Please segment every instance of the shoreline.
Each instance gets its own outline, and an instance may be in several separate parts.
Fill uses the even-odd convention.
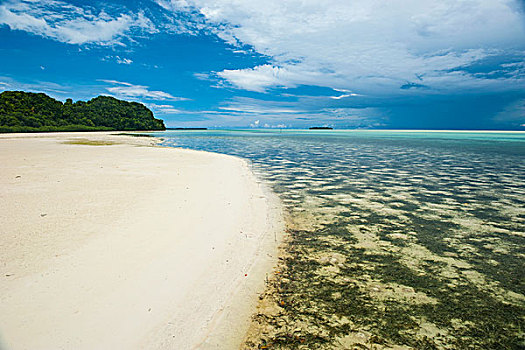
[[[87,348],[240,348],[257,303],[257,294],[264,290],[265,276],[277,262],[277,247],[281,240],[284,228],[279,199],[260,183],[245,160],[220,154],[155,146],[156,138],[116,136],[114,132],[76,133],[0,134],[0,156],[2,160],[1,193],[4,218],[1,227],[2,269],[0,343],[9,349],[62,347]]]

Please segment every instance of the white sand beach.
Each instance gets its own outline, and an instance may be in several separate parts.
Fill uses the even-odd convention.
[[[61,133],[55,134],[0,135],[0,349],[190,349],[195,348],[234,349],[240,346],[257,300],[257,293],[264,289],[265,274],[270,271],[276,259],[277,246],[282,226],[278,201],[258,183],[245,161],[230,156],[170,148],[150,147],[151,139],[125,136],[114,136],[110,133]],[[64,143],[72,140],[80,144]]]

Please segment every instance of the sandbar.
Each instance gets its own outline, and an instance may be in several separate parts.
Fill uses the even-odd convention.
[[[180,149],[157,147],[152,138],[119,136],[114,133],[52,133],[48,134],[0,134],[0,349],[235,349],[241,345],[260,292],[264,289],[265,276],[276,262],[277,248],[283,227],[279,202],[255,177],[246,161],[232,156]]]

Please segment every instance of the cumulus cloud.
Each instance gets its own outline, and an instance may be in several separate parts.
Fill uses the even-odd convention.
[[[166,8],[175,12],[188,11],[204,18],[217,35],[233,45],[249,45],[257,52],[270,58],[271,64],[236,70],[224,70],[217,75],[239,89],[262,92],[274,87],[291,87],[299,85],[312,85],[351,90],[361,94],[412,94],[417,89],[400,89],[408,84],[426,85],[425,93],[449,93],[463,88],[482,89],[506,88],[517,89],[524,80],[497,76],[491,79],[474,75],[465,68],[484,59],[501,57],[510,51],[523,62],[525,46],[525,29],[522,12],[516,0],[395,0],[385,1],[355,0],[351,1],[329,0],[266,0],[194,0],[176,1],[158,0]]]
[[[9,0],[0,6],[0,24],[6,25],[13,30],[22,30],[37,35],[70,44],[124,45],[124,40],[133,40],[130,33],[137,32],[155,33],[157,30],[151,21],[142,12],[134,13],[122,13],[111,15],[103,10],[97,11],[90,7],[78,7],[59,0]]]
[[[236,87],[250,91],[263,92],[269,87],[284,86],[291,87],[295,86],[282,77],[287,75],[287,73],[284,69],[267,65],[261,65],[253,68],[232,70],[224,70],[217,73],[218,76],[226,80]]]
[[[101,81],[113,85],[105,88],[107,91],[116,96],[120,98],[129,98],[155,100],[161,100],[182,101],[189,99],[182,97],[176,97],[166,92],[162,91],[149,90],[149,86],[140,85],[136,85],[131,83],[118,81],[114,80],[104,80],[99,80]]]

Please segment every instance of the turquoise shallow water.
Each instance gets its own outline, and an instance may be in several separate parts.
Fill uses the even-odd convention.
[[[256,316],[254,320],[259,329],[246,347],[301,348],[384,348],[395,346],[419,349],[518,349],[524,348],[525,309],[525,133],[457,132],[254,130],[211,130],[156,133],[165,145],[230,154],[248,159],[256,173],[272,186],[285,205],[289,239],[279,275],[273,278],[263,301],[277,306]]]

